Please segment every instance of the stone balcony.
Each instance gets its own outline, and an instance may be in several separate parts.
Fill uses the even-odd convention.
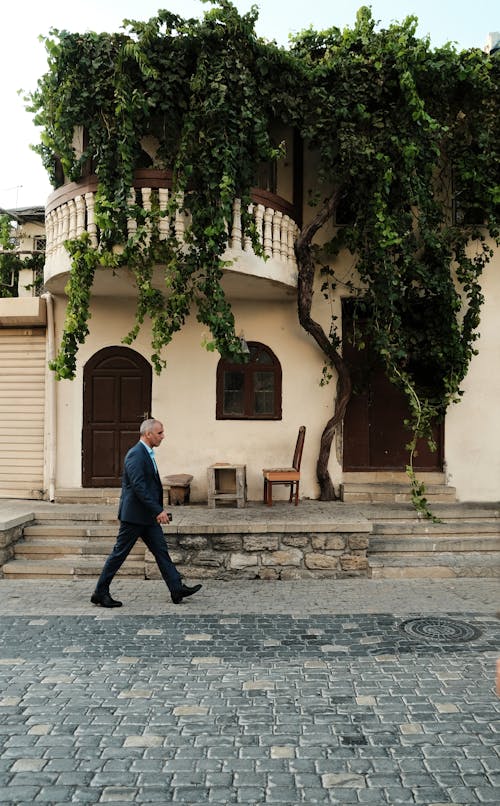
[[[242,234],[241,201],[235,198],[225,259],[234,262],[224,273],[224,284],[227,295],[234,298],[283,299],[294,296],[297,283],[297,269],[294,246],[299,229],[295,221],[293,205],[276,195],[254,188],[250,209],[265,256],[265,260],[255,254],[250,239]],[[84,181],[64,185],[50,196],[46,210],[46,249],[45,282],[47,289],[58,293],[63,292],[70,270],[70,259],[64,245],[66,240],[77,238],[87,231],[93,247],[100,247],[100,233],[95,218],[95,200],[98,177],[90,177]],[[166,214],[171,192],[171,177],[167,171],[145,170],[136,172],[134,184],[130,197],[131,204],[140,203],[144,209],[150,210],[155,203],[165,214],[159,223],[159,238],[166,239],[173,226],[177,237],[181,242],[190,224],[189,212],[178,212],[174,222]],[[115,276],[105,269],[99,272],[94,284],[94,293],[133,296],[135,292],[130,274],[125,269],[120,272],[121,284],[119,289]],[[137,222],[132,218],[127,221],[127,231],[123,233],[123,241],[132,236],[137,229]],[[162,277],[159,269],[158,280]]]

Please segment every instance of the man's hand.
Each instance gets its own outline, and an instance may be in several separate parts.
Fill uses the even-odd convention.
[[[158,514],[156,518],[157,522],[160,524],[168,524],[171,520],[171,514],[164,510]]]

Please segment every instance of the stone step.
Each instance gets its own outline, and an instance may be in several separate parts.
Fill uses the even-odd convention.
[[[58,488],[55,492],[55,502],[59,504],[111,504],[116,506],[118,504],[121,492],[121,488]]]
[[[391,579],[474,577],[500,577],[500,523],[495,519],[475,521],[455,521],[450,523],[408,522],[374,522],[367,555],[371,578]]]
[[[385,482],[343,482],[341,486],[341,498],[346,503],[411,503],[411,494],[409,483]],[[456,491],[454,487],[436,483],[426,485],[425,496],[429,504],[452,502],[456,501]]]
[[[36,501],[31,508],[33,513],[36,524],[46,523],[71,522],[71,523],[108,522],[118,523],[117,518],[117,510],[116,506],[108,506],[103,504],[98,506],[91,506],[70,504],[61,506],[52,507],[44,502],[45,506],[37,506]]]
[[[390,555],[386,556],[369,557],[370,577],[374,579],[407,579],[430,578],[428,579],[465,577],[482,578],[500,578],[500,570],[499,553],[486,551],[484,552],[437,552],[431,555],[421,556],[414,556],[406,554],[399,556]]]
[[[347,471],[343,472],[343,482],[347,484],[352,483],[364,484],[369,483],[386,484],[395,483],[408,486],[409,482],[408,474],[404,471],[383,470],[377,471]],[[427,485],[439,484],[446,485],[446,475],[444,472],[428,471],[418,471],[416,474],[419,481]]]
[[[68,556],[63,558],[42,560],[33,560],[13,559],[4,564],[2,571],[5,579],[35,579],[39,578],[62,579],[74,579],[90,577],[98,577],[102,569],[102,557],[90,558]],[[144,578],[145,572],[144,560],[137,560],[128,558],[118,572],[118,576],[127,577],[137,577]]]
[[[27,540],[21,540],[15,544],[15,557],[26,559],[48,559],[59,556],[100,556],[102,561],[110,552],[114,544],[114,540],[95,538],[86,540],[72,539],[31,538]],[[143,558],[145,553],[145,545],[139,540],[131,551],[130,556]]]
[[[80,539],[100,537],[116,537],[118,529],[118,522],[114,523],[108,522],[95,522],[91,524],[82,522],[46,522],[41,523],[37,523],[25,527],[23,531],[25,539],[40,538],[45,537],[54,539],[58,538],[63,539]]]
[[[431,555],[444,552],[485,552],[499,552],[498,560],[500,564],[500,534],[483,534],[481,535],[456,535],[426,536],[400,535],[388,536],[374,535],[370,536],[368,556],[372,557],[381,554],[395,554],[402,557],[414,553],[425,555]]]
[[[500,519],[484,518],[476,521],[464,520],[451,520],[434,523],[428,520],[405,520],[377,521],[372,523],[372,535],[399,535],[403,536],[416,535],[424,536],[428,539],[445,535],[477,536],[479,534],[492,534],[500,537]]]
[[[371,524],[399,522],[406,524],[423,524],[428,527],[433,526],[433,521],[419,516],[411,503],[400,503],[367,503],[363,506],[348,504],[341,504],[347,509],[354,509],[369,520]],[[448,502],[446,503],[436,503],[432,505],[432,513],[443,522],[458,523],[463,521],[476,522],[484,520],[500,522],[500,503]]]

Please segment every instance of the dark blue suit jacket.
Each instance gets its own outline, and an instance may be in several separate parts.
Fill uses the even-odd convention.
[[[140,441],[127,452],[124,463],[122,482],[122,489],[118,513],[119,520],[137,524],[151,525],[156,523],[156,517],[163,509],[163,489],[160,478],[154,467],[147,449],[143,443]]]

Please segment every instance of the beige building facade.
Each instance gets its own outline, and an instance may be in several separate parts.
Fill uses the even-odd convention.
[[[135,292],[133,279],[125,268],[115,276],[101,269],[94,283],[88,337],[78,353],[76,379],[57,381],[47,367],[60,342],[66,311],[65,288],[71,267],[63,242],[86,231],[96,245],[100,236],[94,222],[96,180],[92,177],[62,187],[48,200],[45,223],[46,244],[45,285],[41,298],[26,290],[29,283],[23,278],[18,299],[0,299],[0,458],[2,462],[0,497],[57,499],[61,492],[118,487],[124,451],[137,437],[139,424],[145,416],[155,416],[165,424],[167,437],[157,455],[161,475],[192,474],[191,502],[207,501],[207,468],[214,463],[245,464],[249,500],[263,500],[262,468],[289,465],[300,425],[307,426],[301,473],[300,497],[314,499],[320,496],[316,470],[321,434],[334,409],[335,382],[321,386],[324,357],[312,338],[300,327],[297,315],[297,271],[293,246],[300,226],[312,213],[294,189],[293,161],[278,166],[275,189],[255,191],[253,213],[267,259],[258,258],[241,232],[241,209],[235,199],[227,256],[234,263],[225,272],[224,285],[234,313],[237,332],[267,365],[256,370],[258,378],[273,376],[271,416],[223,416],[226,403],[231,408],[230,367],[222,376],[219,356],[203,347],[209,337],[193,314],[165,351],[167,366],[160,376],[152,372],[149,324],[145,323],[135,343],[126,347],[122,340],[134,324]],[[500,497],[500,467],[498,405],[500,378],[498,347],[500,340],[500,257],[497,253],[483,276],[485,300],[477,354],[465,381],[462,402],[450,408],[444,424],[438,465],[421,473],[427,482],[448,486],[460,501],[498,501]],[[339,428],[332,444],[329,472],[337,490],[344,491],[363,480],[380,485],[405,480],[404,466],[346,469],[344,434]],[[159,171],[142,171],[133,190],[147,203],[152,197],[166,207],[170,180]],[[328,330],[331,314],[343,317],[342,292],[327,301],[317,287],[313,315]],[[23,436],[18,456],[11,460],[11,442],[20,443],[14,424],[21,415]],[[174,223],[180,239],[189,221],[180,219]],[[348,259],[340,272],[347,279],[352,269]],[[260,400],[269,400],[269,388],[264,384]],[[284,489],[275,493],[278,499],[288,495]]]

